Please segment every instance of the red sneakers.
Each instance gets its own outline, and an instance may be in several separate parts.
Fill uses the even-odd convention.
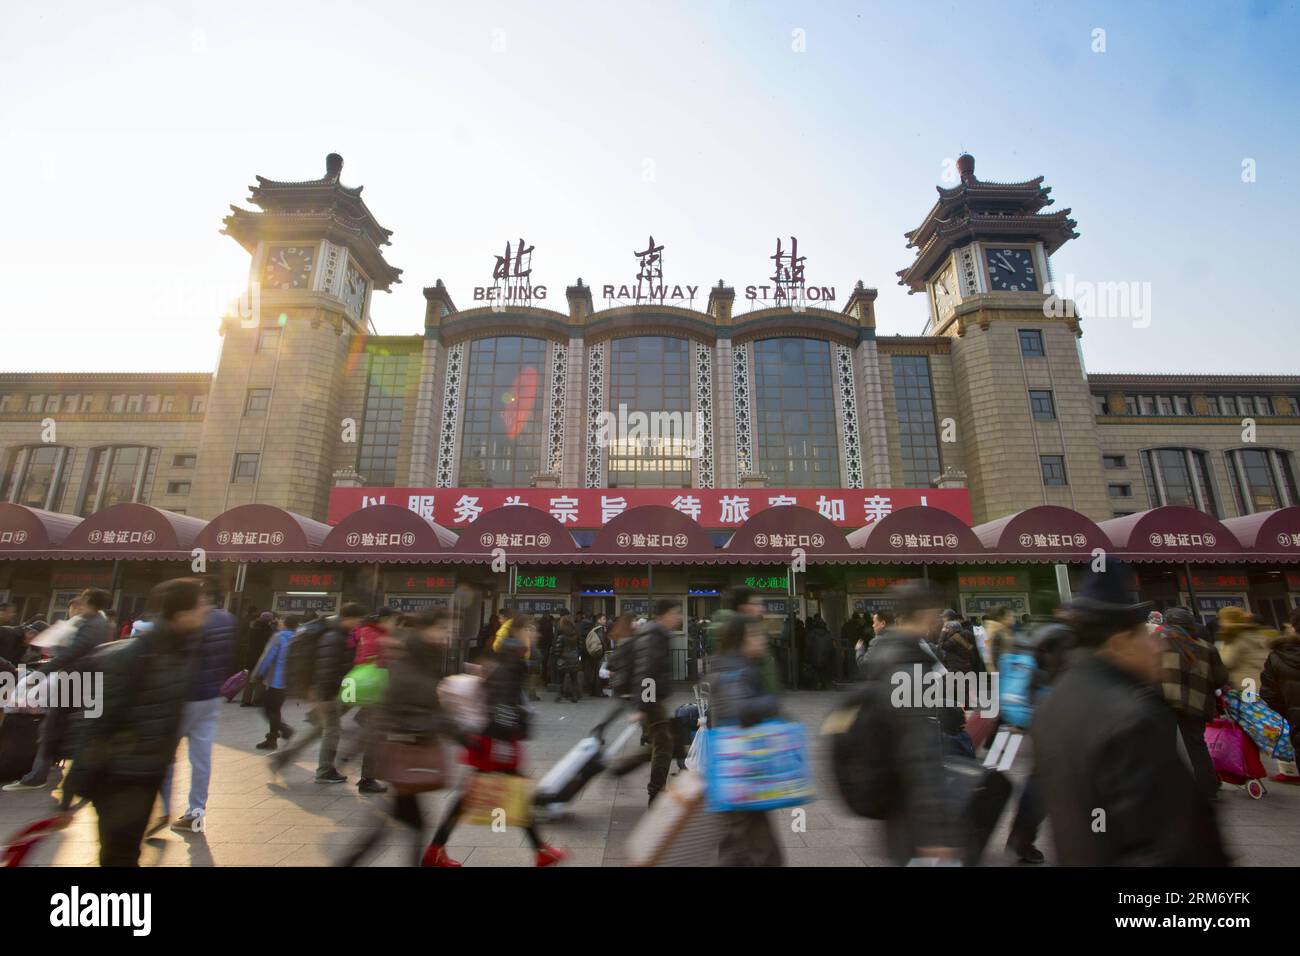
[[[568,858],[568,854],[565,850],[553,847],[543,844],[536,854],[536,867],[543,867],[554,866]]]
[[[462,866],[461,862],[455,860],[449,857],[444,847],[431,844],[426,850],[422,859],[421,866],[429,867],[457,868]]]

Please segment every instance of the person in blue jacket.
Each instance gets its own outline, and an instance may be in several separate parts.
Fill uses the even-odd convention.
[[[266,687],[264,698],[264,712],[268,722],[267,737],[255,747],[260,750],[276,750],[281,736],[288,740],[293,736],[293,729],[281,718],[281,709],[286,696],[286,669],[290,643],[301,622],[297,615],[283,616],[279,623],[280,627],[273,635],[250,677],[250,681],[264,680]]]

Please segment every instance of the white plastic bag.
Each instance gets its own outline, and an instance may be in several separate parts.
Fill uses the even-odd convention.
[[[465,673],[448,676],[439,683],[437,691],[440,705],[449,713],[463,733],[476,735],[481,734],[488,724],[486,698],[483,679],[476,675]]]
[[[702,726],[696,733],[684,761],[685,767],[692,772],[702,773],[706,752],[706,744],[707,732]]]

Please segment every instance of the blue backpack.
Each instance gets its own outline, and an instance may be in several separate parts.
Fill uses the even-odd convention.
[[[999,707],[1003,722],[1022,729],[1027,728],[1032,717],[1037,689],[1037,660],[1031,649],[1017,647],[998,658]]]

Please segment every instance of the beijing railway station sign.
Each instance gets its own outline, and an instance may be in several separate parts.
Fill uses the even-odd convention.
[[[574,529],[598,529],[629,509],[654,504],[673,508],[706,528],[735,529],[757,513],[770,508],[794,505],[818,512],[839,527],[852,530],[869,525],[904,507],[927,506],[949,512],[969,526],[972,517],[968,489],[898,488],[870,489],[825,489],[575,488],[365,488],[339,487],[332,488],[327,519],[332,525],[364,507],[385,504],[402,506],[446,528],[456,530],[468,527],[485,511],[512,506],[527,506],[551,513],[561,524]]]

